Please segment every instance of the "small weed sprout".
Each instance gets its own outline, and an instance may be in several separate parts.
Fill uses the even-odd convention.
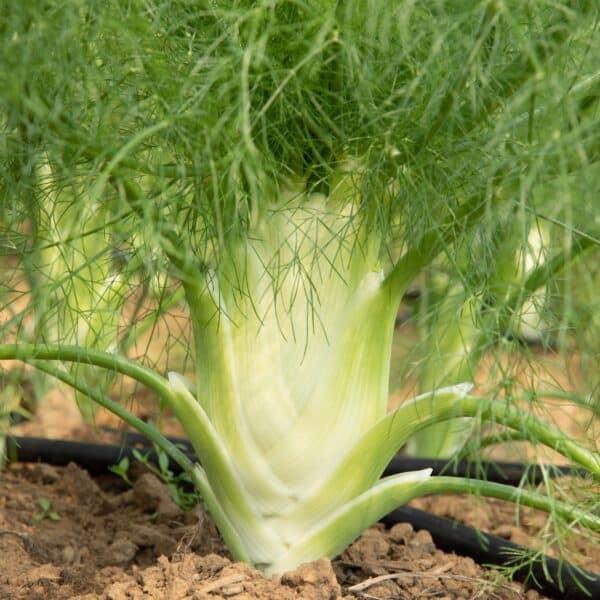
[[[46,519],[57,522],[61,520],[60,515],[52,508],[52,502],[48,498],[44,497],[40,497],[38,500],[38,504],[42,511],[36,513],[33,517],[34,521],[38,522],[42,521]]]

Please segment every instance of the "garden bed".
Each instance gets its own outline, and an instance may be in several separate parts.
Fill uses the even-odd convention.
[[[129,598],[209,599],[234,598],[238,600],[310,598],[328,600],[338,598],[467,598],[530,599],[543,597],[516,584],[507,583],[494,571],[482,568],[471,559],[444,552],[436,548],[428,531],[415,531],[409,524],[398,524],[387,531],[381,524],[372,528],[333,562],[322,560],[277,578],[267,579],[244,564],[231,562],[211,520],[200,507],[184,513],[170,500],[168,490],[156,477],[139,466],[134,469],[135,484],[131,488],[115,475],[93,477],[74,464],[59,468],[42,463],[35,465],[12,464],[1,474],[3,494],[0,503],[0,555],[4,558],[0,580],[0,597],[27,600],[54,598],[119,600]]]

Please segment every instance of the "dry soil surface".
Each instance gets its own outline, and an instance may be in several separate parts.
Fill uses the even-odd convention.
[[[152,474],[139,468],[132,488],[114,476],[92,477],[75,464],[60,469],[45,464],[21,465],[9,466],[0,476],[0,556],[3,560],[0,575],[0,599],[15,600],[59,599],[98,600],[152,599],[181,600],[255,599],[292,600],[377,599],[381,598],[496,599],[542,598],[537,593],[503,582],[497,573],[480,567],[470,559],[442,552],[435,547],[427,531],[414,531],[410,525],[399,524],[386,531],[381,525],[370,529],[333,562],[323,559],[276,577],[266,578],[246,565],[231,561],[210,518],[200,507],[184,513],[171,501],[167,488]],[[46,511],[39,504],[45,501]]]

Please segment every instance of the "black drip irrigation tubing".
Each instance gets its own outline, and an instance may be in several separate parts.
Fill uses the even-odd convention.
[[[81,442],[33,437],[7,437],[6,442],[6,454],[9,461],[14,462],[42,462],[56,466],[65,466],[73,462],[95,475],[107,473],[108,467],[116,465],[124,458],[131,460],[136,460],[135,454],[136,450],[144,455],[150,463],[158,464],[158,455],[154,450],[145,448],[136,448],[129,446]],[[169,468],[175,473],[180,473],[182,468],[170,459]]]
[[[398,523],[410,523],[415,530],[427,529],[438,548],[473,558],[478,564],[510,567],[525,563],[524,567],[514,568],[513,577],[532,589],[557,600],[592,600],[600,597],[600,574],[580,569],[568,563],[537,553],[499,537],[479,531],[455,521],[406,506],[395,510],[380,521],[388,527]],[[140,434],[127,434],[126,440],[130,443],[141,443],[140,449],[125,445],[98,444],[30,437],[9,437],[6,441],[6,453],[10,461],[29,462],[42,462],[63,467],[73,461],[93,474],[106,473],[108,468],[119,463],[124,458],[136,460],[136,451],[142,453],[149,462],[158,464],[158,455]],[[485,476],[490,480],[515,484],[534,481],[541,472],[541,467],[516,463],[469,463],[465,461],[451,462],[396,456],[383,474],[386,475],[425,468],[432,468],[434,474],[479,477]],[[549,466],[547,471],[554,476],[580,474],[579,470]],[[187,440],[171,438],[192,460],[196,460]],[[182,472],[180,466],[170,460],[169,467],[175,474]]]

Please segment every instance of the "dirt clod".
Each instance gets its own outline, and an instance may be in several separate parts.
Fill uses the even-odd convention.
[[[347,551],[350,559],[355,562],[359,562],[367,560],[377,560],[386,558],[390,550],[390,545],[389,538],[377,529],[373,528],[365,532]]]
[[[406,544],[408,540],[412,537],[413,533],[413,528],[411,524],[407,523],[399,523],[394,525],[393,525],[389,532],[389,536],[392,541],[396,543]]]
[[[134,560],[139,548],[136,544],[129,539],[118,539],[108,546],[104,555],[104,559],[100,558],[98,562],[103,566],[115,565],[126,566],[130,564]]]
[[[172,500],[167,489],[161,481],[153,473],[144,473],[136,480],[133,490],[133,498],[135,503],[146,512],[156,513],[158,517],[164,520],[171,520],[182,519],[183,515],[182,511]]]
[[[177,547],[177,541],[172,537],[149,525],[133,524],[129,529],[129,539],[140,548],[149,547],[153,549],[156,556],[167,555],[173,554]]]
[[[337,580],[330,561],[324,558],[313,562],[303,564],[294,571],[283,574],[280,580],[282,584],[294,588],[305,588],[305,593],[310,594],[306,597],[314,598],[314,600],[334,600],[341,597],[341,588]]]
[[[412,537],[409,543],[412,547],[417,548],[422,552],[426,554],[434,553],[435,549],[435,545],[431,536],[430,532],[426,530],[418,530]]]
[[[46,484],[52,484],[57,482],[60,478],[60,476],[56,469],[52,466],[44,463],[37,463],[34,470],[34,475],[41,483]]]

